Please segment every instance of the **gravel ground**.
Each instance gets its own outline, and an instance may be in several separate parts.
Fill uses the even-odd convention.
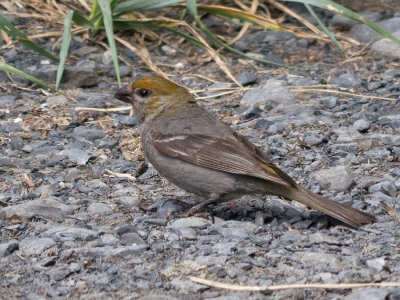
[[[0,74],[0,297],[29,299],[66,298],[101,299],[243,299],[400,299],[400,287],[371,287],[351,290],[331,289],[293,289],[270,292],[242,292],[213,288],[191,281],[190,275],[235,284],[250,285],[316,283],[400,282],[400,235],[398,219],[400,199],[400,70],[400,48],[376,37],[365,27],[327,15],[326,20],[354,38],[374,40],[369,49],[362,46],[346,49],[354,56],[344,60],[331,45],[324,42],[299,38],[280,32],[250,32],[234,45],[240,50],[279,62],[289,63],[305,69],[277,69],[231,57],[229,63],[235,76],[251,90],[198,101],[205,107],[265,150],[273,160],[301,184],[338,202],[346,203],[376,216],[378,222],[355,231],[299,204],[268,196],[250,196],[235,202],[212,205],[214,221],[199,217],[167,220],[168,214],[182,206],[182,201],[195,204],[198,198],[175,187],[159,176],[150,165],[147,169],[138,138],[137,122],[127,111],[101,112],[76,107],[101,108],[123,106],[112,97],[117,89],[108,53],[78,38],[73,39],[72,55],[77,59],[68,66],[64,89],[76,102],[59,95],[51,94],[16,77],[12,83],[5,73]],[[169,65],[169,71],[178,74],[172,79],[193,89],[227,86],[222,73],[214,63],[204,60],[200,51],[192,51],[190,56],[176,49],[155,43],[150,52],[156,62]],[[0,55],[9,63],[45,80],[54,81],[56,66],[20,46],[0,49]],[[149,74],[137,57],[121,48],[127,66],[122,64],[123,82],[130,82],[134,76]],[[400,16],[375,14],[375,19],[393,33],[400,27]],[[329,84],[337,84],[336,90],[359,95],[299,91],[311,87]],[[51,49],[54,41],[41,38],[40,43]],[[215,79],[214,84],[194,74]],[[394,100],[373,99],[368,96],[390,98]],[[210,18],[208,25],[220,25]],[[13,19],[15,23],[24,25],[22,20]],[[215,94],[209,90],[201,96]]]

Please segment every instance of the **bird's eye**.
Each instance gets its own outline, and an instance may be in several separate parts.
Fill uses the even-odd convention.
[[[137,91],[138,95],[143,98],[148,96],[150,93],[151,92],[147,89],[142,89],[144,88],[140,89]]]

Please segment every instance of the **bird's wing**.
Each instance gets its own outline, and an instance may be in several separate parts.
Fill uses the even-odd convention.
[[[154,140],[154,145],[157,150],[170,157],[178,158],[183,160],[200,166],[231,173],[257,177],[280,184],[291,186],[295,186],[296,184],[291,177],[282,171],[277,167],[255,146],[248,141],[245,137],[233,132],[233,139],[221,138],[198,134],[193,134],[169,136],[157,136]]]

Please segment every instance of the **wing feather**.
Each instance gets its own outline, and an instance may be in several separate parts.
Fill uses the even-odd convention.
[[[154,141],[155,148],[162,153],[170,157],[177,158],[204,167],[231,173],[257,177],[270,181],[286,185],[296,185],[289,175],[286,174],[277,167],[256,147],[239,134],[234,133],[234,139],[220,138],[197,134],[173,136],[158,136]]]

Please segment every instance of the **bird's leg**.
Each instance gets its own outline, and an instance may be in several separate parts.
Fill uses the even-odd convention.
[[[192,207],[188,210],[182,214],[181,215],[185,217],[189,217],[194,215],[204,208],[205,207],[210,204],[215,202],[215,200],[213,199],[209,199],[204,201]]]
[[[211,194],[209,199],[205,200],[194,206],[193,206],[186,211],[177,214],[176,217],[190,217],[196,214],[201,210],[210,204],[217,202],[219,200],[220,196],[218,193],[218,195],[214,194]],[[212,213],[208,212],[206,213],[209,218],[210,215],[213,220],[214,220]]]

